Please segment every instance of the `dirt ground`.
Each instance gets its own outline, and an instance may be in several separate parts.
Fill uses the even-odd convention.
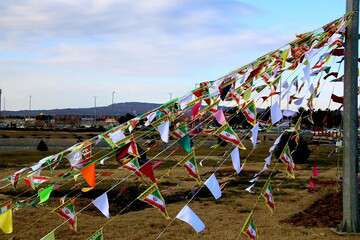
[[[341,220],[341,194],[339,190],[340,181],[337,177],[337,166],[340,162],[340,153],[329,155],[334,146],[311,147],[312,153],[308,164],[297,165],[296,180],[287,179],[282,171],[277,172],[272,182],[276,207],[275,211],[272,215],[261,198],[255,209],[255,218],[259,239],[359,239],[360,236],[352,236],[340,237],[329,229],[336,226]],[[216,176],[221,183],[227,182],[223,190],[223,195],[221,199],[215,201],[206,188],[202,189],[200,193],[189,205],[205,224],[207,229],[202,233],[196,234],[189,225],[178,220],[172,222],[160,239],[240,239],[239,234],[243,223],[251,210],[266,179],[266,175],[257,183],[255,195],[248,193],[244,189],[250,186],[249,179],[262,168],[263,161],[270,144],[263,142],[249,159],[240,176],[234,176],[230,159],[219,170]],[[113,189],[109,194],[111,220],[106,220],[96,208],[91,206],[78,215],[78,233],[73,233],[66,224],[55,231],[56,239],[86,239],[103,225],[104,239],[155,239],[158,235],[171,221],[165,219],[158,210],[136,200],[126,211],[121,211],[146,188],[135,175]],[[76,195],[84,184],[81,179],[76,182],[72,180],[63,185],[56,190],[48,202],[42,206],[21,208],[14,213],[14,233],[10,235],[0,234],[0,239],[39,239],[63,222],[52,210],[58,206],[60,197],[74,189],[72,196]],[[196,182],[187,176],[183,168],[177,166],[169,175],[167,168],[182,156],[178,156],[166,160],[155,173],[160,179],[159,186],[166,201],[169,214],[173,219],[179,210],[186,204],[196,186]],[[82,193],[76,203],[77,211],[87,205],[115,182],[129,174],[112,163],[105,168],[99,166],[97,188],[87,193]],[[0,164],[5,167],[1,169],[0,174],[1,178],[17,169],[35,162],[42,157],[51,153],[51,148],[49,152],[42,153],[34,150],[24,150],[13,152],[0,151]],[[222,159],[221,154],[226,148],[219,148],[209,160],[204,161],[204,165],[201,169],[202,180],[205,180]],[[35,195],[36,191],[28,191],[19,196],[24,188],[16,191],[10,188],[0,189],[0,203],[10,199],[22,199]],[[307,183],[311,173],[311,163],[315,158],[318,162],[320,174],[317,180],[317,189],[313,192],[307,191]],[[204,148],[197,151],[197,157],[200,161],[210,149]],[[110,177],[103,173],[113,172]],[[242,152],[242,156],[246,156],[248,151]],[[44,170],[43,175],[50,174]],[[282,165],[279,170],[284,170]]]

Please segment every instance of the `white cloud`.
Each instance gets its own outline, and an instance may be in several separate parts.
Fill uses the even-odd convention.
[[[290,38],[270,29],[253,30],[246,25],[246,21],[249,16],[255,16],[262,11],[252,6],[238,1],[172,0],[79,0],[75,1],[65,0],[55,0],[49,1],[33,0],[25,1],[3,0],[0,4],[0,49],[4,54],[0,58],[0,85],[7,86],[5,90],[10,95],[21,93],[21,96],[33,95],[42,96],[50,101],[39,102],[39,107],[46,108],[69,106],[86,106],[90,95],[96,94],[105,96],[114,89],[116,84],[123,89],[124,100],[162,101],[166,99],[168,92],[183,93],[196,82],[216,77],[246,61],[250,61],[252,57],[281,45]],[[16,97],[13,98],[13,108],[23,108],[27,106]],[[66,100],[62,101],[64,96],[58,94],[58,89],[66,89]]]

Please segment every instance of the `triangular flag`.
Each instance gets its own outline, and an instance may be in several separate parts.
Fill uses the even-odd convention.
[[[50,232],[46,235],[39,240],[55,240],[55,233],[56,232],[52,231]]]
[[[177,215],[176,218],[187,223],[191,226],[192,226],[194,230],[198,233],[203,231],[205,229],[205,225],[204,224],[198,216],[193,212],[191,208],[186,205],[181,210]]]
[[[96,183],[96,178],[95,167],[96,163],[93,163],[89,165],[81,170],[81,173],[83,177],[87,183],[90,187],[95,187]]]
[[[219,82],[217,81],[215,81],[210,85],[209,90],[209,96],[212,97],[217,97],[220,93],[219,86]]]
[[[317,181],[315,178],[311,177],[310,178],[308,182],[308,191],[310,192],[314,192],[316,189],[317,183],[316,185]]]
[[[205,182],[204,184],[206,185],[216,200],[220,198],[222,195],[222,193],[217,179],[216,178],[215,174],[212,174]]]
[[[88,240],[103,240],[103,230],[102,228],[98,230],[93,234],[93,235],[88,238]]]
[[[146,190],[136,199],[138,199],[160,210],[161,212],[165,217],[165,218],[170,219],[170,218],[167,212],[166,207],[165,201],[159,189],[156,184],[153,184]]]
[[[242,109],[242,112],[246,119],[249,124],[254,125],[255,125],[256,121],[256,114],[257,116],[256,106],[254,101],[251,101],[250,103],[246,105],[246,107]]]
[[[288,110],[283,110],[283,116],[288,117],[292,117],[298,112],[294,111],[287,109]]]
[[[179,143],[184,150],[188,153],[190,153],[192,151],[191,140],[190,136],[188,135],[186,135],[180,139],[179,142]]]
[[[237,173],[238,174],[240,173],[241,169],[240,156],[240,152],[238,148],[236,146],[231,153],[231,155],[233,167]]]
[[[107,133],[103,135],[103,137],[108,143],[110,145],[114,148],[118,146],[117,145],[121,143],[126,137],[122,129],[118,128],[116,128]]]
[[[275,124],[283,118],[282,113],[280,107],[279,102],[275,102],[271,107],[271,121],[273,125]]]
[[[179,162],[179,164],[183,165],[189,175],[190,176],[194,178],[200,183],[201,183],[201,180],[197,163],[194,152],[188,154],[184,159]]]
[[[183,97],[179,100],[180,109],[183,110],[189,106],[187,105],[193,101],[193,95],[192,93]]]
[[[12,210],[11,208],[0,214],[0,229],[6,234],[11,234],[13,231],[12,213]]]
[[[256,182],[252,184],[252,185],[245,189],[245,191],[249,192],[250,193],[255,193],[254,189]]]
[[[155,183],[157,182],[155,177],[154,172],[153,163],[151,159],[149,161],[147,158],[146,153],[143,149],[139,147],[140,158],[137,161],[138,164],[140,168],[139,170],[140,172],[141,173],[151,179],[151,181]],[[138,176],[137,169],[136,171],[137,167],[138,166],[134,165],[135,169],[131,170],[134,171]]]
[[[147,119],[144,125],[147,126],[149,126],[153,120],[154,120],[156,116],[156,112],[152,112],[147,115]]]
[[[219,124],[222,125],[224,125],[226,122],[225,116],[223,112],[224,111],[220,109],[218,110],[214,113],[214,116]]]
[[[192,118],[195,119],[195,118],[198,114],[201,106],[201,101],[197,103],[193,106],[192,111]]]
[[[251,142],[252,142],[254,149],[257,143],[258,134],[259,128],[259,123],[257,123],[251,130],[252,135],[251,138]]]
[[[169,135],[170,123],[169,121],[164,121],[164,122],[160,124],[157,128],[158,132],[159,130],[160,136],[163,142],[168,143],[169,139]]]
[[[317,163],[317,161],[314,161],[313,164],[312,172],[312,176],[315,177],[319,176],[319,171]]]
[[[256,240],[257,238],[257,232],[255,223],[253,219],[253,212],[251,212],[242,228],[241,233],[246,237],[247,237],[252,240]]]
[[[299,106],[300,105],[302,104],[304,97],[302,97],[294,101],[294,104]]]
[[[225,124],[215,131],[215,134],[224,141],[232,143],[236,145],[241,149],[245,150],[246,149],[244,145],[242,143],[240,139],[234,130],[233,130],[229,124]]]
[[[67,222],[69,223],[70,227],[70,229],[74,230],[76,233],[77,229],[77,215],[75,211],[75,208],[74,201],[72,201],[69,203],[65,205],[64,206],[65,200],[63,197],[60,202],[61,202],[61,208],[56,211],[59,216]]]
[[[266,185],[264,192],[263,191],[262,195],[264,199],[266,204],[271,212],[272,214],[275,208],[275,205],[273,197],[273,191],[270,183],[269,181]]]
[[[40,200],[39,204],[40,203],[46,202],[49,198],[51,194],[54,189],[54,187],[55,186],[51,185],[46,188],[39,191],[38,194]]]
[[[94,200],[92,202],[103,214],[106,218],[110,218],[109,207],[108,197],[106,191],[105,193],[98,197]]]

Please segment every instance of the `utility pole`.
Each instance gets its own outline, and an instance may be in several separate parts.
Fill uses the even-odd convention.
[[[0,118],[2,114],[1,104],[2,94],[2,89],[0,89]]]
[[[30,94],[29,99],[29,119],[31,117],[31,113],[32,101],[32,97]]]
[[[111,115],[114,115],[114,105],[115,91],[113,91],[112,94],[112,100],[111,111],[112,111]]]
[[[359,233],[360,231],[358,192],[358,180],[357,175],[358,169],[357,156],[358,140],[357,142],[358,132],[358,113],[357,109],[358,105],[357,96],[358,86],[357,82],[358,70],[358,42],[359,8],[359,0],[347,0],[346,8],[347,14],[352,14],[350,22],[346,30],[345,55],[344,84],[344,107],[343,116],[344,138],[343,171],[343,219],[342,223],[339,227],[338,231],[345,233]]]
[[[97,96],[94,96],[94,125],[96,125],[97,112],[96,105]]]

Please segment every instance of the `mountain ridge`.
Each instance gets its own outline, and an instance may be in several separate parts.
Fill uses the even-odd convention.
[[[123,103],[117,103],[106,106],[96,107],[97,108],[92,107],[86,108],[65,108],[42,110],[28,110],[6,111],[1,111],[2,116],[35,116],[40,114],[49,115],[63,116],[67,115],[86,116],[94,116],[96,111],[96,115],[99,116],[109,115],[114,116],[121,116],[127,114],[127,113],[137,115],[158,107],[162,104],[142,102],[125,102]]]

